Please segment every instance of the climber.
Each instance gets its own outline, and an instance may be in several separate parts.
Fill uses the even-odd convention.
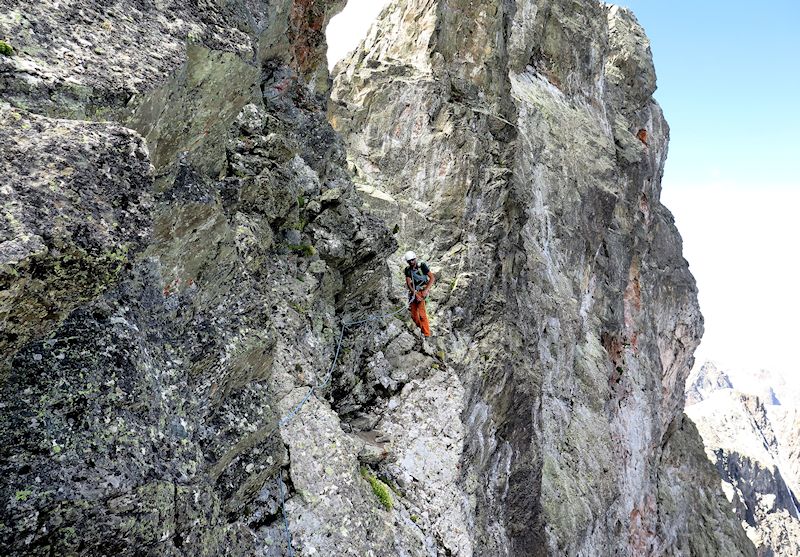
[[[412,250],[405,253],[405,259],[408,265],[405,269],[406,284],[409,291],[409,307],[413,321],[420,329],[425,337],[431,336],[431,333],[425,306],[425,299],[428,295],[432,286],[435,282],[435,276],[430,270],[425,262],[417,262],[417,256]]]

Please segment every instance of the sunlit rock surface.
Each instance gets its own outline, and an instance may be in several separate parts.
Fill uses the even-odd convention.
[[[690,377],[687,386],[687,413],[696,424],[705,444],[708,458],[715,465],[727,497],[761,556],[800,556],[800,515],[798,499],[798,466],[800,462],[800,443],[797,399],[789,389],[779,388],[777,378],[766,372],[758,373],[760,381],[737,381],[709,361]],[[737,389],[749,391],[752,386],[760,394],[766,394],[766,400]],[[778,397],[784,400],[785,404],[778,404]]]
[[[685,391],[686,401],[687,406],[700,402],[716,391],[726,389],[732,389],[733,385],[730,379],[726,373],[711,362],[706,362],[696,371],[689,375],[687,379]]]
[[[225,2],[9,0],[0,16],[0,33],[16,52],[0,58],[3,190],[0,406],[0,542],[5,553],[24,555],[290,555],[340,555],[750,555],[754,549],[730,511],[692,426],[682,415],[683,383],[702,329],[694,288],[670,214],[659,202],[659,182],[666,152],[667,127],[654,100],[655,77],[645,36],[629,12],[593,2],[396,2],[338,75],[329,112],[324,28],[343,2],[319,0],[230,0]],[[427,258],[441,279],[430,303],[436,337],[423,343],[405,315],[396,251],[411,247]]]
[[[389,264],[398,269],[400,252],[411,248],[441,271],[431,307],[437,344],[458,376],[467,397],[462,416],[466,429],[457,484],[464,496],[437,509],[439,514],[458,503],[466,537],[456,537],[457,529],[433,524],[446,548],[458,555],[753,554],[753,549],[730,511],[694,428],[683,417],[683,385],[703,328],[694,286],[670,212],[659,202],[660,182],[667,150],[668,126],[652,95],[657,85],[647,39],[630,11],[593,2],[393,1],[358,49],[335,68],[330,111],[334,128],[344,136],[357,185],[370,210],[398,229],[399,252]]]

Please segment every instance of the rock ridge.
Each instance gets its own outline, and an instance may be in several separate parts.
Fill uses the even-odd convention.
[[[683,417],[683,384],[703,327],[694,287],[671,215],[658,200],[669,129],[654,99],[655,76],[645,35],[629,11],[586,0],[396,0],[330,84],[324,61],[326,23],[345,3],[338,0],[235,0],[184,4],[170,0],[10,2],[0,24],[16,54],[1,57],[3,195],[0,406],[1,542],[10,553],[30,555],[558,555],[753,555],[754,549],[728,507],[692,423]],[[424,253],[441,279],[430,300],[436,338],[423,341],[400,314],[343,329],[343,324],[403,309],[398,249]]]
[[[390,3],[359,49],[335,67],[330,109],[332,124],[347,140],[348,160],[366,205],[391,226],[397,224],[400,250],[411,249],[439,265],[448,289],[434,293],[434,326],[451,364],[457,367],[467,395],[463,419],[467,425],[459,483],[469,540],[461,542],[460,554],[514,555],[523,554],[753,554],[753,549],[727,508],[696,431],[683,417],[683,388],[702,329],[694,281],[681,254],[680,239],[669,211],[659,201],[661,176],[667,151],[668,127],[652,95],[657,84],[647,39],[630,11],[594,2],[406,1]],[[689,492],[689,478],[702,478],[700,492]]]
[[[687,385],[687,413],[696,424],[706,446],[706,455],[714,465],[721,480],[726,496],[748,535],[755,545],[759,555],[795,555],[799,553],[800,525],[798,510],[796,465],[797,436],[792,426],[796,421],[797,411],[790,390],[772,387],[771,381],[760,381],[752,385],[738,385],[739,381],[710,362],[706,362],[693,376],[693,381]],[[755,386],[759,395],[741,391]],[[775,392],[785,401],[786,405],[780,403]]]

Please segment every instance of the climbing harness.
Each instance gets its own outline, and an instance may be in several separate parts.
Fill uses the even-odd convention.
[[[346,322],[343,321],[338,339],[336,348],[333,360],[322,382],[310,387],[303,399],[289,412],[279,420],[278,425],[269,435],[273,433],[281,426],[288,424],[293,419],[297,416],[303,407],[318,390],[327,386],[330,382],[340,354],[344,336],[345,330],[357,326],[370,322],[385,319],[396,315],[408,309],[415,298],[413,295],[406,305],[395,311],[373,316],[358,320]],[[291,534],[289,528],[284,506],[284,487],[282,478],[282,474],[279,470],[277,480],[279,489],[281,510],[284,521],[284,526],[290,557],[294,555],[293,551]]]

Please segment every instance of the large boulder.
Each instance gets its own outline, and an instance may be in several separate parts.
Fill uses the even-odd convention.
[[[0,140],[4,185],[0,194],[3,210],[0,244],[0,317],[4,325],[0,337],[0,353],[6,359],[25,343],[50,331],[75,307],[97,296],[115,282],[119,273],[150,238],[151,222],[153,171],[144,142],[137,133],[118,125],[52,119],[33,115],[5,104],[0,107]]]

